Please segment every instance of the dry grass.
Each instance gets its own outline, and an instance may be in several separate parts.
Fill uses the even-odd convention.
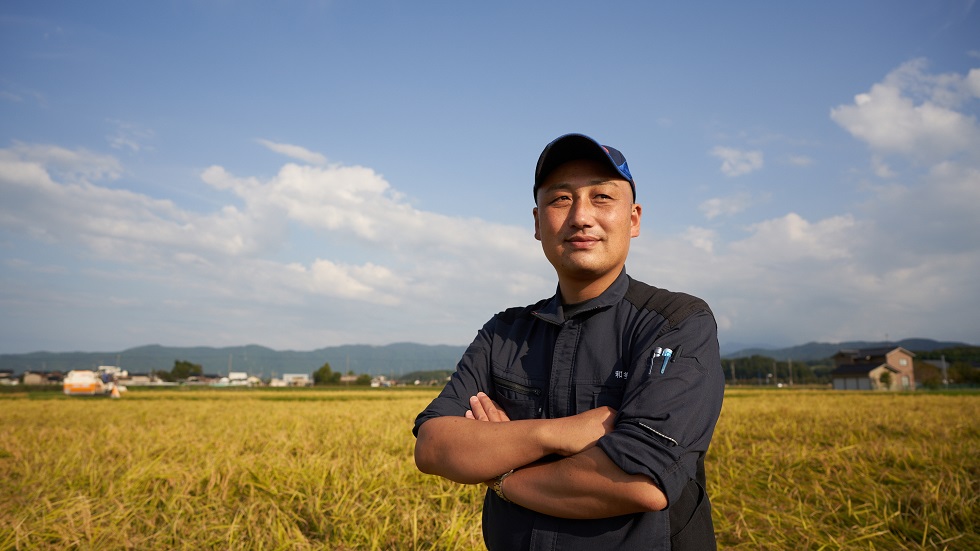
[[[720,547],[727,549],[980,549],[980,395],[895,394],[816,391],[734,391],[729,391],[709,457],[709,486]]]
[[[121,400],[65,398],[53,395],[0,395],[0,549],[480,549],[481,487],[462,487],[417,472],[412,461],[411,423],[435,391],[196,391],[132,391]],[[980,395],[886,394],[730,390],[707,464],[720,547],[730,549],[980,549],[980,428]]]
[[[432,397],[432,392],[130,392],[123,400],[93,399],[0,400],[0,549],[66,548],[97,549],[419,549],[480,548],[479,517],[482,494],[475,488],[462,488],[417,473],[412,458],[411,421]]]

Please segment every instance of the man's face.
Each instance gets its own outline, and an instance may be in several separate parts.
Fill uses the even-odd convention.
[[[633,203],[631,184],[610,168],[598,162],[589,160],[574,160],[561,165],[551,172],[541,185],[537,194],[538,205],[533,212],[535,223],[535,238],[541,241],[545,255],[557,271],[560,280],[564,279],[585,282],[618,276],[625,263],[631,238],[639,235],[641,206]]]

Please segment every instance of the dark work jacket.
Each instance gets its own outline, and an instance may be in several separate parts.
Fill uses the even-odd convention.
[[[538,513],[504,501],[491,491],[486,492],[483,514],[483,533],[488,550],[625,550],[714,549],[715,542],[705,485],[703,461],[721,408],[724,387],[715,320],[705,301],[689,295],[658,289],[632,279],[623,272],[612,286],[595,299],[570,307],[561,305],[559,294],[528,307],[509,309],[494,316],[477,334],[442,393],[416,418],[414,433],[428,419],[440,416],[463,416],[469,408],[468,399],[479,391],[486,392],[512,419],[559,418],[607,405],[617,410],[615,429],[596,444],[626,473],[647,475],[668,497],[667,510],[590,520],[569,520]],[[674,354],[666,361],[655,349],[670,349]]]

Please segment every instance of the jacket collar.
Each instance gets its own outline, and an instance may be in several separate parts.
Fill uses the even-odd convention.
[[[575,310],[575,316],[609,307],[618,303],[624,298],[629,285],[629,278],[624,267],[615,281],[604,291],[599,296],[576,305]],[[566,320],[560,294],[560,289],[557,289],[555,295],[546,301],[541,308],[534,310],[532,314],[545,321],[556,324],[563,324]]]

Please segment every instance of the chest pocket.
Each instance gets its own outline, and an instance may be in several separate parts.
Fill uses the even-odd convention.
[[[606,406],[619,410],[622,403],[625,386],[625,381],[619,383],[601,384],[577,383],[575,389],[576,409],[575,413],[579,413],[600,407]]]
[[[515,381],[500,375],[494,374],[492,378],[495,388],[495,401],[500,405],[511,420],[541,418],[543,410],[543,383],[536,383],[532,381]]]

